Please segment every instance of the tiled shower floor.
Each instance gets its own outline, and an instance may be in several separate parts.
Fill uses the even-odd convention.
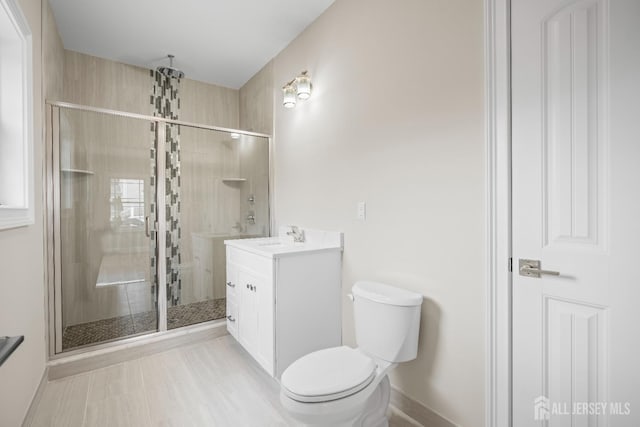
[[[139,313],[69,326],[63,330],[62,347],[65,351],[73,348],[139,334],[156,331],[156,311]],[[171,329],[226,317],[226,298],[220,298],[171,307],[167,309],[167,329]]]

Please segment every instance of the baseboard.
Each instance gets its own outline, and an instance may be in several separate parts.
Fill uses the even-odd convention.
[[[42,398],[45,386],[48,380],[48,366],[45,366],[40,382],[38,386],[22,423],[22,427],[29,427],[33,422],[35,416],[36,410]]]
[[[405,395],[396,388],[392,386],[391,391],[390,405],[392,410],[397,410],[418,424],[427,427],[457,427],[456,425],[439,414]],[[409,422],[406,424],[410,425],[413,423]]]
[[[215,324],[186,327],[161,333],[155,334],[128,342],[94,350],[65,356],[49,361],[48,366],[48,379],[53,380],[62,378],[105,367],[182,346],[227,335],[226,322],[216,322]]]

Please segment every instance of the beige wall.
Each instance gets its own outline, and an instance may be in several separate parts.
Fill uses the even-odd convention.
[[[484,415],[484,352],[483,121],[483,12],[481,0],[454,0],[441,2],[373,0],[339,0],[274,59],[274,89],[308,68],[315,88],[311,99],[291,110],[283,109],[278,90],[275,105],[275,222],[345,232],[343,291],[345,295],[356,280],[367,279],[383,281],[424,294],[418,359],[399,366],[392,376],[393,386],[455,423],[467,426],[481,426]],[[345,297],[343,315],[344,343],[355,344],[351,305]],[[364,223],[356,220],[356,202],[367,202],[367,218]]]
[[[44,371],[46,354],[45,347],[44,284],[43,278],[44,272],[43,244],[44,240],[42,213],[42,170],[43,148],[42,126],[43,112],[42,76],[41,7],[40,0],[21,0],[19,3],[29,23],[32,32],[33,48],[33,115],[35,219],[35,225],[8,230],[0,231],[0,296],[0,335],[25,335],[25,341],[0,368],[0,425],[16,426],[21,424]]]

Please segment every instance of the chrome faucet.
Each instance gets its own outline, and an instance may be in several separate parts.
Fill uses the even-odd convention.
[[[286,234],[293,237],[294,241],[294,242],[299,243],[305,242],[305,237],[304,230],[300,230],[297,226],[289,226],[291,227],[291,231],[287,232]]]

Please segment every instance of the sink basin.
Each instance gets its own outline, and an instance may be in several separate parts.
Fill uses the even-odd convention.
[[[267,247],[280,247],[285,246],[285,244],[281,242],[265,242],[267,243],[262,243],[258,244],[258,246]]]
[[[298,246],[303,246],[305,242],[295,242],[289,239],[279,239],[275,240],[269,240],[258,243],[257,244],[258,247],[273,248],[289,247]]]
[[[274,238],[269,238],[259,239],[256,246],[268,248],[276,248],[280,247],[289,246],[293,244],[293,242],[288,240],[289,239],[284,239],[276,237]]]

